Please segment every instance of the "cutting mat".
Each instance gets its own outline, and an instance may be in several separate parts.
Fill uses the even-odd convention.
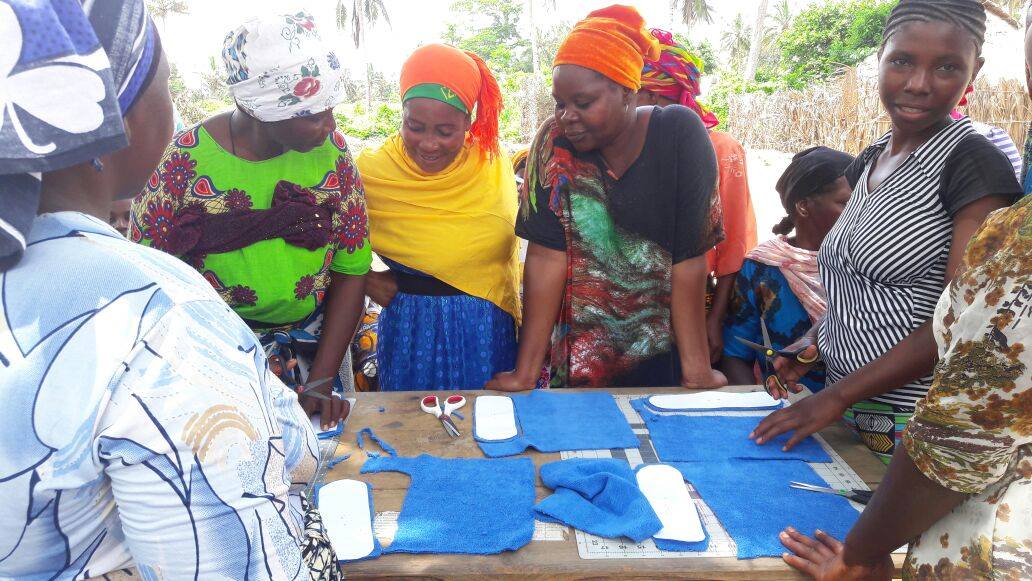
[[[671,552],[659,550],[650,539],[640,543],[633,543],[626,539],[606,539],[577,530],[576,537],[579,555],[583,559],[672,558],[731,557],[737,556],[737,547],[714,514],[690,484],[688,486],[690,494],[696,502],[702,522],[711,538],[707,551],[695,552]],[[632,468],[644,463],[659,463],[658,459],[649,437],[649,433],[640,416],[630,407],[630,401],[638,396],[618,396],[614,397],[641,443],[640,449],[622,449],[570,452],[561,452],[561,458],[614,458],[626,460]],[[844,488],[869,489],[864,482],[820,436],[814,436],[832,459],[832,463],[811,463],[812,468],[833,488]],[[732,412],[680,413],[684,415],[730,415],[763,417],[766,413],[749,411],[745,412]],[[863,506],[851,502],[859,512]]]

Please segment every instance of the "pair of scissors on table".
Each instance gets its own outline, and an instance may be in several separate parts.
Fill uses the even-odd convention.
[[[773,363],[776,356],[795,358],[799,363],[810,364],[817,361],[817,356],[807,356],[803,354],[805,348],[793,350],[777,349],[773,348],[764,319],[760,318],[761,331],[764,344],[760,345],[741,337],[734,337],[741,343],[757,352],[762,356],[761,367],[764,377],[764,387],[767,393],[775,397],[775,389],[782,393],[788,393],[788,389],[782,380],[776,374]]]
[[[308,396],[318,398],[318,399],[329,400],[331,397],[315,390],[314,389],[323,385],[333,380],[335,376],[331,376],[320,380],[318,380],[307,385],[299,385],[295,390],[299,397],[304,396]]]
[[[792,481],[789,487],[816,492],[832,494],[841,496],[864,505],[868,504],[874,493],[870,490],[850,489],[836,489],[818,486],[800,482]]]
[[[442,405],[437,395],[428,395],[421,400],[421,409],[425,412],[435,416],[440,420],[445,430],[451,437],[455,438],[461,435],[451,416],[452,413],[465,405],[466,399],[460,395],[452,395],[445,398],[442,412]]]

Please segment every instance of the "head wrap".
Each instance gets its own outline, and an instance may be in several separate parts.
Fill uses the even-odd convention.
[[[641,73],[645,59],[656,60],[660,57],[658,40],[644,27],[644,20],[634,8],[621,5],[613,5],[593,12],[577,23],[560,47],[554,60],[553,66],[568,64],[578,65],[598,72],[618,84],[636,91],[641,87]]]
[[[682,45],[675,40],[670,32],[655,28],[650,30],[659,42],[661,51],[658,60],[645,59],[642,71],[641,88],[645,90],[670,99],[695,111],[700,117],[708,129],[715,127],[720,122],[715,115],[699,103],[696,99],[701,93],[699,82],[701,76],[704,72],[702,61],[693,55]]]
[[[512,157],[512,164],[514,172],[518,170],[519,166],[527,161],[529,154],[529,148],[525,148],[516,152]]]
[[[8,0],[0,3],[0,35],[6,47],[0,54],[0,76],[4,76],[4,102],[0,103],[0,227],[0,271],[14,266],[24,252],[26,235],[38,210],[41,173],[64,168],[115,151],[127,145],[122,118],[147,86],[160,58],[160,44],[142,0],[93,0],[86,9],[78,0]]]
[[[400,91],[403,102],[413,98],[430,98],[450,104],[466,114],[473,114],[475,109],[475,118],[470,130],[470,140],[480,146],[482,151],[491,156],[499,152],[499,116],[503,107],[502,94],[495,78],[484,61],[475,53],[440,44],[432,44],[418,48],[403,64],[400,76]]]
[[[312,16],[303,11],[290,15],[280,15],[249,20],[227,35],[222,52],[229,90],[238,106],[260,121],[273,122],[320,113],[333,108],[342,101],[344,90],[341,65],[335,53],[324,44],[316,28]]]
[[[946,22],[954,25],[969,33],[975,42],[977,53],[981,55],[986,28],[986,16],[984,6],[980,0],[901,0],[890,12],[883,34],[883,44],[905,24],[912,22]]]
[[[780,195],[783,206],[790,214],[795,203],[819,193],[823,187],[841,177],[854,159],[852,155],[822,146],[816,146],[797,153],[777,182],[775,188]]]

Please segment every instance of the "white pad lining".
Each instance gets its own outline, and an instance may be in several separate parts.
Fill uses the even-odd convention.
[[[663,527],[654,537],[662,539],[685,542],[699,542],[705,540],[705,533],[694,500],[690,495],[681,473],[675,468],[668,465],[659,464],[644,466],[638,470],[636,475],[639,488],[645,496],[660,519]]]
[[[776,400],[764,391],[741,393],[736,393],[713,391],[706,392],[659,395],[654,395],[648,398],[649,404],[655,408],[668,411],[744,408],[748,409],[763,408],[773,408],[780,405],[780,400]]]
[[[478,396],[475,401],[474,408],[474,431],[477,438],[487,441],[497,441],[511,439],[517,435],[517,430],[514,406],[512,399],[507,396]]]
[[[354,480],[339,480],[328,483],[320,488],[318,493],[319,509],[328,538],[339,560],[348,561],[364,558],[374,551],[374,543],[368,484]]]

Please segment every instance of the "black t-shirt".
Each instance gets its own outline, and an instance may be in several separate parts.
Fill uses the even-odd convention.
[[[610,212],[616,225],[653,241],[670,252],[673,264],[704,254],[723,239],[723,230],[720,222],[716,159],[706,128],[694,111],[679,105],[672,105],[664,108],[654,107],[651,113],[645,144],[638,158],[619,179],[612,179],[599,152],[577,153],[578,158],[590,161],[598,166],[609,188]],[[521,211],[516,224],[517,235],[531,242],[556,250],[566,251],[566,240],[563,227],[557,215],[548,206],[550,193],[539,185],[533,193],[536,197],[535,211]],[[572,151],[572,145],[560,142]]]

